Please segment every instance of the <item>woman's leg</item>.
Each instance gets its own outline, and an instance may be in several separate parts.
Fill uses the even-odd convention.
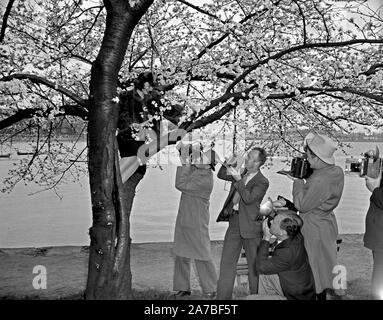
[[[120,159],[120,170],[122,179],[122,183],[125,183],[130,177],[137,169],[140,165],[137,156],[132,156],[130,157],[124,157]]]

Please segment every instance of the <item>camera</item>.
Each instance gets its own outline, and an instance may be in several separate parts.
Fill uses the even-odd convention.
[[[307,179],[313,172],[313,169],[311,168],[309,163],[306,157],[294,157],[291,162],[291,164],[290,171],[284,170],[279,170],[277,173],[284,175],[289,175],[295,178],[303,179]]]
[[[291,162],[290,175],[293,177],[301,179],[307,179],[313,172],[313,171],[308,161],[305,157],[294,157]]]
[[[269,230],[271,227],[271,221],[275,218],[278,213],[277,212],[273,210],[267,217],[267,223]]]
[[[358,173],[360,177],[368,176],[372,178],[377,178],[382,170],[383,164],[383,159],[379,157],[379,150],[377,146],[375,151],[370,150],[364,153],[362,153],[362,157],[358,158],[351,157],[346,159],[345,164],[345,173],[350,174],[354,173]]]
[[[278,194],[277,201],[272,202],[270,198],[269,199],[272,204],[272,208],[271,208],[270,212],[267,213],[267,224],[270,229],[271,226],[271,221],[277,216],[279,212],[284,211],[291,211],[295,212],[299,211],[295,208],[294,203],[284,197]],[[279,205],[274,207],[275,204],[276,206],[276,202],[279,202]]]

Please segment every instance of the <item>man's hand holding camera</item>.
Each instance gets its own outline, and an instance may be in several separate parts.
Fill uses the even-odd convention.
[[[227,169],[227,174],[230,175],[237,181],[241,180],[242,178],[240,174],[240,170],[233,167],[234,166],[229,166]]]
[[[272,236],[272,233],[271,235],[270,230],[267,223],[267,219],[266,218],[263,222],[263,240],[270,242],[270,240]]]
[[[227,174],[232,176],[236,181],[238,181],[242,179],[241,173],[243,169],[241,169],[244,159],[242,158],[238,158],[234,156],[229,159],[225,161],[223,165],[226,167],[226,172]]]
[[[232,156],[232,157],[226,160],[225,163],[226,166],[236,167],[237,165],[237,158],[234,156]]]

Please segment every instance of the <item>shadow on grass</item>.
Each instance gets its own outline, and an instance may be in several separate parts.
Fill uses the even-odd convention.
[[[362,279],[355,279],[347,282],[348,287],[346,291],[347,295],[343,300],[370,300],[370,290],[369,283]],[[174,296],[174,292],[166,291],[162,291],[154,289],[141,290],[133,289],[133,300],[176,300]],[[0,300],[53,300],[51,299],[60,300],[84,300],[84,292],[79,292],[79,293],[57,298],[50,299],[36,295],[26,296],[14,296],[10,295],[6,296],[1,296]],[[235,286],[233,293],[233,300],[244,300],[248,294],[248,288],[245,286]],[[211,300],[211,299],[203,295],[201,291],[193,291],[191,295],[180,298],[177,298],[177,300]]]
[[[133,300],[171,300],[172,292],[162,291],[152,289],[141,291],[133,289]],[[48,298],[37,295],[20,296],[14,295],[0,296],[0,300],[84,300],[84,292],[79,292],[79,293],[66,296],[57,298]]]
[[[363,279],[353,279],[355,280],[348,281],[347,284],[348,286],[346,292],[347,290],[347,295],[349,295],[354,300],[369,300],[370,298],[370,283],[367,281]]]

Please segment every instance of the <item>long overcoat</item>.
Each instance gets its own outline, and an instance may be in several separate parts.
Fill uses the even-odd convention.
[[[178,256],[194,259],[203,260],[211,260],[211,255],[209,229],[209,217],[210,219],[209,208],[210,197],[213,187],[213,174],[211,169],[202,169],[186,165],[177,167],[175,187],[182,192],[179,207],[175,228],[173,253]]]
[[[339,166],[331,165],[321,169],[315,170],[305,183],[300,178],[293,182],[293,202],[304,222],[302,229],[305,246],[309,259],[315,282],[316,292],[321,293],[324,289],[333,288],[333,269],[337,262],[337,256],[336,243],[338,232],[338,228],[336,218],[333,211],[337,206],[341,198],[344,185],[344,175],[343,171]]]
[[[366,220],[365,224],[366,228],[364,238],[364,246],[374,251],[383,251],[383,186],[383,181],[380,186],[374,189],[371,195],[370,200],[370,205],[366,216]]]

